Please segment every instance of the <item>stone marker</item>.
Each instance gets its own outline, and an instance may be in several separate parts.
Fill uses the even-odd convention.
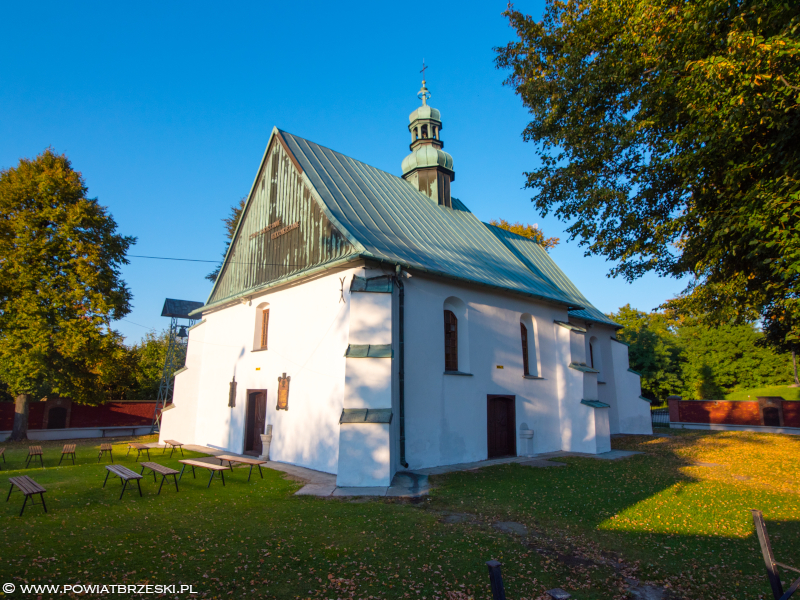
[[[555,600],[565,600],[570,599],[572,595],[560,588],[556,588],[545,591],[549,596]]]

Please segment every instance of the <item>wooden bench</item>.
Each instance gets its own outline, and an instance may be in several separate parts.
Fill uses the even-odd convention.
[[[249,458],[232,455],[219,455],[214,457],[219,460],[221,465],[224,462],[228,462],[228,467],[233,471],[233,462],[250,466],[250,472],[248,478],[249,483],[252,473],[253,467],[257,466],[262,479],[263,479],[263,473],[261,470],[261,465],[266,463],[267,461],[260,459]]]
[[[18,476],[9,478],[9,482],[11,485],[7,498],[7,502],[9,501],[11,493],[15,487],[24,494],[25,498],[20,514],[21,517],[26,506],[28,498],[37,494],[39,495],[45,514],[47,511],[43,495],[47,490],[37,483],[28,476]],[[32,504],[36,503],[32,498]]]
[[[180,442],[173,440],[164,440],[165,445],[164,449],[162,453],[163,455],[168,447],[171,449],[170,456],[171,457],[173,453],[176,448],[180,449],[182,456],[184,455],[182,448],[184,444]]]
[[[150,447],[148,445],[140,443],[129,443],[128,447],[128,451],[126,454],[126,458],[131,450],[137,450],[137,455],[136,460],[138,460],[142,452],[146,452],[148,460],[150,460],[149,451]]]
[[[58,464],[60,465],[63,460],[64,456],[70,456],[74,466],[75,460],[76,444],[65,444],[63,447],[61,457]]]
[[[228,469],[228,467],[200,461],[196,460],[187,459],[178,461],[183,464],[179,479],[181,479],[186,466],[190,466],[192,469],[193,477],[196,478],[195,472],[195,468],[203,468],[209,470],[211,474],[207,488],[209,487],[216,473],[219,473],[222,480],[223,486],[225,486],[224,475],[224,471]]]
[[[100,447],[100,451],[98,455],[98,463],[102,458],[102,456],[107,452],[110,456],[112,464],[113,462],[113,458],[112,443],[101,443]]]
[[[120,497],[121,500],[123,496],[128,482],[129,480],[136,480],[140,495],[142,497],[140,482],[143,476],[122,465],[107,465],[106,468],[108,472],[104,481],[103,488],[104,488],[110,474],[113,474],[120,478],[123,485],[122,491]]]
[[[41,446],[29,446],[29,452],[26,461],[26,469],[36,456],[38,456],[40,461],[40,466],[44,467],[43,466],[43,454]]]
[[[154,477],[154,482],[158,481],[156,475],[157,473],[162,475],[162,479],[158,493],[159,495],[167,476],[173,476],[174,484],[175,482],[176,491],[178,491],[177,474],[178,476],[179,471],[159,464],[158,463],[145,461],[145,462],[140,463],[142,467],[141,474],[144,473],[145,468],[150,469]]]
[[[4,447],[2,448],[0,448],[0,456],[2,456],[4,464],[6,462],[5,455],[4,456],[5,450],[6,448]],[[1,466],[0,468],[2,468]]]

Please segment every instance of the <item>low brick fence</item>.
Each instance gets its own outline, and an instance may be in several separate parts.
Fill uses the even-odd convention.
[[[80,405],[68,399],[58,397],[32,402],[29,406],[29,438],[34,439],[67,439],[75,437],[93,437],[106,434],[103,430],[111,430],[118,428],[139,433],[152,424],[156,400],[114,401],[98,406]],[[13,402],[1,402],[0,407],[0,435],[10,433],[13,427],[15,406]]]
[[[800,401],[787,401],[780,397],[757,397],[756,401],[694,400],[684,400],[673,396],[668,399],[670,427],[677,427],[721,429],[741,429],[775,431],[795,428],[799,431],[784,431],[788,433],[800,433]]]

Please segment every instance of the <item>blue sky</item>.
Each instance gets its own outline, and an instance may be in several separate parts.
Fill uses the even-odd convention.
[[[577,242],[565,243],[564,223],[535,213],[522,174],[536,164],[534,148],[520,138],[529,117],[512,90],[502,85],[505,74],[495,69],[493,47],[509,42],[514,36],[502,14],[506,1],[484,0],[480,2],[392,3],[323,2],[201,3],[10,3],[3,8],[4,34],[0,38],[0,168],[8,168],[50,146],[69,157],[86,180],[90,194],[110,209],[122,233],[139,238],[131,254],[216,260],[224,247],[223,216],[249,189],[273,125],[398,175],[408,148],[407,115],[417,106],[422,58],[427,62],[431,105],[442,111],[444,148],[454,156],[456,177],[452,190],[479,218],[539,223],[547,235],[563,238],[552,254],[559,265],[596,306],[607,312],[627,303],[648,311],[681,290],[682,283],[649,275],[633,284],[605,277],[610,265],[602,257],[585,258]],[[133,343],[150,328],[162,329],[169,323],[159,315],[165,297],[205,301],[212,285],[203,278],[214,265],[132,258],[122,273],[134,296],[132,312],[115,326]],[[538,16],[543,2],[517,2],[517,8]]]

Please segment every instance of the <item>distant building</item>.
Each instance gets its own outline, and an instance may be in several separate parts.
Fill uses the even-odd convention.
[[[453,158],[443,150],[441,113],[427,105],[429,95],[423,81],[421,106],[410,114],[411,153],[402,161],[402,178],[274,128],[255,178],[238,228],[207,304],[193,314],[203,319],[190,330],[186,366],[176,377],[173,406],[164,412],[160,436],[237,452],[261,453],[260,434],[272,425],[271,459],[336,474],[339,486],[387,486],[397,470],[412,469],[560,450],[600,453],[610,450],[610,433],[652,433],[648,402],[640,396],[640,377],[629,369],[627,347],[614,338],[618,326],[591,304],[537,243],[480,221],[451,193],[455,173]]]

